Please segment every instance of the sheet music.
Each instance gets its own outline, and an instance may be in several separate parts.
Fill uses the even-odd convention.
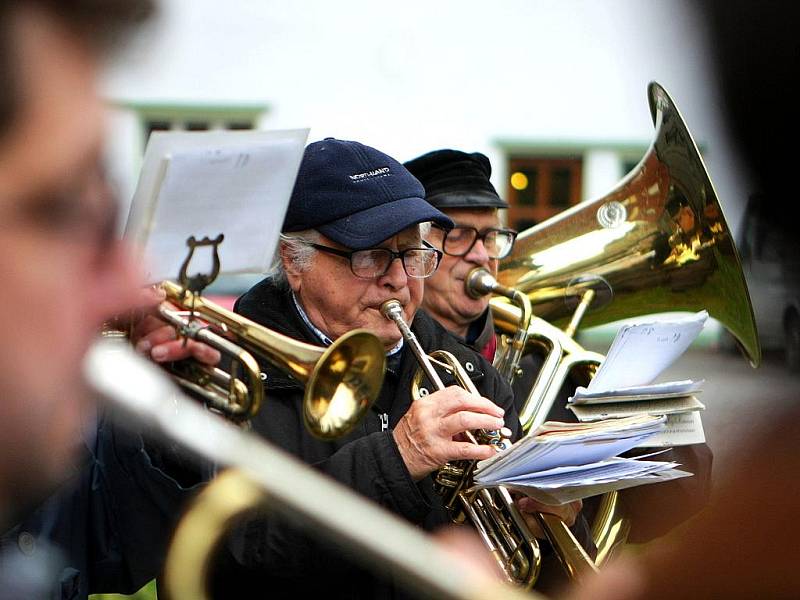
[[[637,486],[665,482],[684,477],[692,476],[692,474],[677,468],[670,468],[641,477],[634,477],[601,483],[583,484],[572,486],[565,486],[558,488],[540,488],[535,486],[511,483],[503,486],[509,489],[518,491],[547,505],[558,505],[603,494],[612,491],[625,489]],[[493,487],[490,485],[479,485],[475,488],[488,487]]]
[[[706,439],[702,422],[701,414],[698,410],[667,415],[665,429],[639,444],[638,447],[669,447],[705,443]]]
[[[126,236],[137,244],[146,266],[149,280],[176,279],[188,252],[186,241],[189,236],[214,238],[221,233],[226,237],[220,246],[221,273],[263,273],[268,268],[273,255],[304,148],[308,130],[270,132],[157,132],[151,138],[126,229]],[[192,260],[190,274],[209,270],[212,254],[208,248],[202,248]]]
[[[690,411],[704,410],[705,406],[694,396],[685,396],[675,398],[646,400],[625,402],[584,405],[576,405],[570,404],[567,408],[573,412],[580,421],[585,422],[611,418],[625,417],[637,414],[666,415]]]
[[[606,357],[586,389],[590,393],[651,384],[662,371],[673,363],[690,345],[700,333],[708,317],[708,313],[703,310],[689,317],[623,325],[617,334]]]
[[[528,436],[517,441],[507,450],[477,464],[475,474],[475,481],[480,483],[499,482],[511,477],[539,472],[558,467],[587,465],[607,460],[636,446],[663,429],[666,417],[637,416],[625,419],[610,420],[593,424],[547,423],[542,426],[546,433]]]
[[[610,390],[603,390],[592,393],[583,387],[576,388],[575,394],[568,399],[571,404],[595,404],[613,402],[635,401],[651,399],[676,398],[699,393],[705,380],[685,380],[646,385],[640,385]]]

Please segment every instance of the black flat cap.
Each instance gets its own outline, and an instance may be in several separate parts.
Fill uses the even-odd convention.
[[[507,208],[508,204],[499,196],[490,181],[491,167],[489,159],[479,152],[469,153],[451,149],[442,149],[429,152],[403,164],[424,186],[427,200],[438,209],[457,208]]]

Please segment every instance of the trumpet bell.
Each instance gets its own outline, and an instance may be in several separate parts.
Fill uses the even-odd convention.
[[[612,191],[599,199],[587,200],[521,233],[510,256],[500,262],[498,282],[528,294],[535,314],[557,325],[565,324],[578,305],[584,291],[591,289],[597,296],[583,319],[583,326],[599,325],[648,313],[705,310],[731,332],[753,367],[760,363],[761,353],[752,306],[738,253],[718,199],[699,152],[683,120],[668,93],[654,81],[648,87],[649,103],[656,130],[655,138],[642,160]]]
[[[375,335],[363,330],[354,330],[342,336],[322,353],[313,370],[306,385],[306,395],[304,403],[304,422],[309,431],[321,439],[333,439],[350,432],[366,413],[381,389],[385,368],[385,351],[380,341]]]

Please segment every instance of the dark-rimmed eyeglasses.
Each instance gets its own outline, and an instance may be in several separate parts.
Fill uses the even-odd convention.
[[[515,230],[504,228],[488,228],[480,231],[474,227],[464,226],[459,226],[447,231],[436,228],[441,232],[442,246],[444,253],[451,256],[460,257],[467,255],[472,249],[478,240],[482,241],[489,257],[493,259],[502,259],[510,254],[517,234]]]
[[[346,251],[319,244],[303,241],[305,244],[318,250],[348,259],[351,270],[356,277],[367,279],[372,279],[380,277],[386,274],[395,259],[400,259],[405,272],[409,277],[419,279],[426,278],[435,273],[441,259],[442,252],[430,246],[406,248],[397,252],[387,248],[375,248],[352,251]]]

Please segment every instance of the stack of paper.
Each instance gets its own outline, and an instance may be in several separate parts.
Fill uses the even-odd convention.
[[[664,430],[666,417],[637,416],[620,419],[611,419],[594,423],[568,423],[546,422],[534,434],[521,439],[505,451],[477,465],[474,479],[477,487],[488,487],[496,485],[519,489],[544,503],[559,504],[633,486],[670,480],[691,474],[676,469],[677,463],[621,458],[617,456]]]
[[[578,387],[568,406],[580,421],[587,421],[635,415],[668,415],[664,433],[649,438],[638,446],[671,446],[703,443],[705,439],[699,412],[706,407],[697,398],[704,380],[653,383],[660,373],[674,362],[689,346],[701,331],[708,316],[705,310],[689,317],[626,325],[620,329],[606,357],[587,388]]]

